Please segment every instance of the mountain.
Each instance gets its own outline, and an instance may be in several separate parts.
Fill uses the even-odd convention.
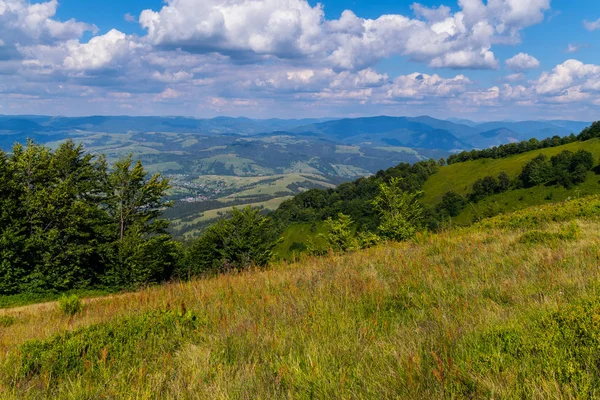
[[[147,117],[117,116],[58,117],[40,116],[0,116],[0,131],[13,131],[39,133],[46,132],[63,132],[72,131],[118,133],[135,132],[166,132],[210,134],[214,135],[232,133],[247,135],[280,130],[292,130],[299,126],[326,121],[328,119],[292,119],[288,120],[278,119],[259,119],[220,117],[209,119],[200,119],[181,117],[161,117],[151,116]]]
[[[41,131],[45,129],[39,124],[29,119],[21,118],[0,118],[0,131],[9,131],[13,133],[20,132],[24,132]]]
[[[276,134],[318,137],[350,145],[367,144],[377,146],[395,146],[453,151],[474,148],[484,148],[514,141],[528,140],[533,137],[540,139],[556,135],[562,136],[581,131],[589,122],[562,120],[540,121],[498,121],[479,123],[464,119],[441,120],[429,116],[407,117],[378,116],[374,117],[332,119],[328,118],[288,119],[261,119],[222,117],[203,119],[181,117],[133,116],[107,116],[59,117],[28,115],[16,116],[0,116],[0,135],[22,134],[28,136],[39,135],[44,143],[44,135],[82,133],[103,133],[116,134],[136,132],[161,132],[197,134],[214,136],[232,134],[252,136]]]
[[[555,122],[551,121],[522,121],[520,122],[488,122],[473,126],[481,132],[487,132],[502,129],[507,129],[514,132],[518,135],[517,140],[526,140],[532,138],[542,139],[556,135],[561,136],[566,136],[572,133],[579,133],[584,127],[589,126],[589,123],[582,122],[562,121]]]
[[[465,138],[466,141],[477,148],[483,148],[522,141],[523,140],[522,135],[509,129],[501,127],[487,131],[481,132],[469,137]]]
[[[377,116],[379,117],[351,118],[329,121],[300,127],[292,131],[298,134],[317,134],[329,139],[347,144],[355,144],[368,143],[372,145],[384,145],[431,149],[450,150],[472,148],[469,144],[462,141],[451,132],[467,132],[464,136],[478,132],[467,126],[461,126],[448,121],[437,120],[430,117],[420,117],[416,118]]]

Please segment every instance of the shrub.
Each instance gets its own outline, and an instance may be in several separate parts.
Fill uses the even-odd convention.
[[[326,238],[330,249],[336,252],[343,252],[355,250],[357,247],[357,240],[356,240],[353,228],[353,221],[350,216],[340,213],[336,219],[328,218],[325,222],[325,226],[327,231]]]
[[[273,249],[281,242],[280,233],[271,219],[261,214],[260,210],[248,206],[241,211],[234,207],[230,218],[221,220],[208,228],[202,236],[189,248],[185,263],[189,275],[199,275],[207,273],[223,272],[229,270],[243,270],[253,266],[265,267],[270,262],[273,256]]]
[[[573,223],[559,232],[546,232],[537,230],[533,230],[526,233],[520,237],[519,242],[526,244],[539,244],[562,240],[577,240],[580,230],[579,226],[575,223]]]
[[[14,324],[16,320],[14,317],[10,316],[0,316],[0,327],[8,327]]]
[[[181,345],[183,334],[195,328],[197,318],[189,311],[165,311],[149,313],[109,323],[94,325],[58,335],[45,340],[31,340],[21,345],[19,351],[10,357],[4,366],[14,371],[13,379],[17,382],[10,382],[17,385],[36,376],[52,376],[50,386],[58,383],[61,379],[93,373],[97,370],[108,369],[125,365],[138,367],[171,353]]]
[[[380,236],[386,239],[399,241],[403,241],[414,237],[423,220],[423,208],[417,199],[422,195],[422,192],[408,192],[402,189],[402,178],[392,178],[389,184],[382,183],[379,187],[379,193],[372,202],[374,209],[379,213],[381,222],[378,228]]]
[[[58,301],[59,308],[65,315],[72,316],[76,314],[82,310],[83,306],[82,302],[77,295],[72,295],[68,296],[64,294]]]
[[[466,206],[466,201],[464,197],[452,191],[446,193],[443,197],[441,202],[438,206],[438,212],[443,214],[447,214],[451,217],[455,217],[459,215],[463,210]]]

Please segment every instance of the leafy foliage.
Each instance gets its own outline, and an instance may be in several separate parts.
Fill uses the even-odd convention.
[[[504,171],[499,174],[497,178],[493,176],[489,176],[479,179],[473,184],[472,191],[469,195],[469,200],[473,202],[477,202],[486,197],[496,194],[504,192],[509,188],[510,183],[510,179]]]
[[[149,264],[131,262],[141,250],[147,253],[151,247],[155,256],[162,253],[171,254],[168,250],[172,245],[166,232],[167,222],[160,218],[162,210],[171,204],[162,200],[170,184],[157,174],[147,181],[145,171],[139,162],[132,167],[131,156],[116,163],[110,172],[104,157],[85,153],[82,146],[68,141],[54,150],[29,142],[26,146],[16,145],[10,155],[0,153],[0,294],[58,291],[93,287],[98,285],[125,286],[164,280],[173,266],[172,260],[166,262],[156,257],[150,267],[160,271],[150,274],[142,271]],[[119,279],[108,278],[119,275]]]
[[[272,221],[261,214],[260,210],[247,207],[242,210],[234,208],[230,218],[223,219],[209,227],[200,238],[191,245],[186,256],[186,268],[181,274],[196,275],[224,271],[232,269],[242,270],[254,266],[266,266],[273,256],[273,250],[279,241],[279,233]]]
[[[379,193],[381,183],[387,184],[394,178],[402,178],[396,182],[401,190],[407,192],[416,192],[420,190],[427,179],[440,168],[435,160],[427,160],[412,165],[404,163],[384,171],[379,171],[376,175],[366,178],[361,178],[353,182],[340,184],[336,189],[328,190],[313,189],[298,195],[282,204],[271,216],[278,223],[285,226],[295,222],[305,222],[322,221],[343,213],[351,217],[358,231],[365,231],[376,232],[380,224],[380,214],[374,207],[373,200]]]
[[[83,304],[80,299],[77,295],[68,295],[70,296],[63,295],[58,301],[58,306],[60,311],[69,316],[73,316],[82,310]]]
[[[584,182],[588,171],[592,169],[594,165],[594,160],[593,156],[590,152],[583,150],[579,150],[574,153],[566,150],[549,159],[541,154],[526,164],[519,178],[525,187],[531,187],[553,182],[563,186],[568,189],[577,184]]]
[[[327,232],[326,237],[329,248],[336,252],[345,252],[357,249],[357,243],[353,229],[353,222],[350,216],[340,213],[336,219],[329,218],[325,221],[325,225]]]
[[[389,184],[381,183],[379,193],[373,201],[373,206],[380,216],[380,223],[378,230],[381,236],[385,238],[399,241],[406,240],[414,236],[421,222],[423,210],[417,199],[421,194],[421,192],[408,192],[402,189],[401,184],[401,179],[395,177],[391,179]]]

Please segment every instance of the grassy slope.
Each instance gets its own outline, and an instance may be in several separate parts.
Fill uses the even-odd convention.
[[[466,195],[470,192],[472,185],[477,179],[490,175],[496,176],[503,171],[507,172],[512,179],[517,177],[526,163],[540,154],[544,154],[551,157],[565,150],[576,151],[580,149],[586,150],[592,152],[597,159],[600,155],[600,139],[594,139],[584,142],[577,142],[553,148],[537,150],[503,159],[483,159],[461,163],[454,164],[442,168],[428,179],[423,189],[425,193],[423,201],[426,204],[437,204],[446,192],[453,191],[462,195]]]
[[[297,264],[277,264],[268,269],[152,288],[140,292],[89,301],[82,314],[69,318],[61,315],[53,305],[0,312],[15,317],[13,324],[0,330],[0,354],[6,355],[0,374],[0,397],[109,398],[417,398],[554,398],[585,397],[597,368],[589,362],[600,342],[596,327],[600,304],[584,305],[600,293],[600,244],[598,240],[600,196],[487,220],[481,225],[418,238],[414,243],[391,244],[346,255],[303,259]],[[148,311],[184,308],[198,316],[192,330],[182,318],[143,316]],[[553,239],[550,233],[563,231],[572,218],[581,230],[576,240]],[[30,339],[44,339],[81,327],[75,337],[29,344],[19,354],[18,347]],[[521,243],[526,230],[541,230],[528,237],[548,239],[541,244]],[[81,351],[80,338],[95,338],[94,352]],[[121,346],[106,346],[115,335],[125,341],[130,331],[134,338]],[[73,362],[60,364],[69,353]]]

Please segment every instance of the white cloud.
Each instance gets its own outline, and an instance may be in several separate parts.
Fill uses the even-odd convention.
[[[570,44],[566,47],[568,48],[564,51],[567,53],[575,53],[579,51],[582,47],[582,45],[572,44]]]
[[[168,88],[159,94],[155,96],[155,100],[158,101],[172,100],[181,97],[182,95],[181,93],[171,88]]]
[[[137,18],[131,14],[130,13],[126,13],[123,17],[125,21],[130,22],[137,22]]]
[[[408,98],[421,99],[427,97],[448,97],[463,93],[472,82],[463,75],[457,75],[456,77],[448,79],[443,78],[436,74],[432,75],[417,73],[397,77],[387,90],[386,97],[395,99],[402,98]]]
[[[123,33],[113,28],[112,30],[103,35],[92,38],[88,43],[82,44],[72,41],[67,42],[66,47],[69,53],[64,60],[63,64],[67,69],[83,71],[101,69],[130,56],[133,50],[142,46]]]
[[[40,41],[47,43],[58,40],[64,40],[73,39],[81,37],[84,32],[90,30],[95,30],[94,26],[71,19],[65,22],[61,22],[54,19],[58,5],[58,0],[51,0],[46,2],[34,3],[30,3],[25,0],[0,0],[0,36],[6,43],[14,43],[27,44]]]
[[[193,78],[193,74],[189,72],[184,71],[168,72],[162,72],[156,71],[152,73],[152,78],[160,82],[170,83],[181,82],[187,81]]]
[[[25,58],[24,65],[33,68],[51,70],[55,72],[59,70],[84,72],[98,70],[110,67],[119,67],[121,62],[129,60],[135,50],[143,46],[136,42],[130,37],[117,30],[113,29],[105,34],[93,37],[88,43],[81,43],[77,40],[70,40],[54,46],[40,45],[19,47],[19,50]]]
[[[585,20],[583,23],[585,28],[589,31],[593,31],[598,30],[600,29],[600,19],[599,19],[595,21],[589,21]]]
[[[535,69],[540,67],[540,62],[534,57],[528,54],[524,53],[520,53],[515,56],[509,59],[505,62],[506,67],[514,71],[521,72],[526,70]]]
[[[505,79],[510,82],[514,82],[521,81],[525,79],[525,75],[522,73],[517,73],[513,74],[507,75]]]
[[[493,53],[487,49],[482,49],[479,53],[468,50],[464,50],[445,54],[432,60],[430,64],[433,67],[438,67],[476,69],[489,69],[498,67],[498,63]]]
[[[312,7],[304,0],[236,0],[232,1],[216,0],[197,1],[193,0],[171,0],[158,12],[144,9],[139,18],[141,26],[147,30],[149,39],[152,44],[162,46],[182,47],[194,51],[205,52],[214,50],[224,52],[252,52],[258,54],[273,54],[283,57],[314,52],[312,47],[317,45],[321,30],[321,25],[324,15],[320,6]]]
[[[555,67],[550,73],[544,72],[536,82],[535,87],[536,93],[543,95],[558,95],[568,90],[600,90],[600,66],[589,64],[584,64],[577,60],[571,59]]]
[[[144,10],[139,19],[141,26],[147,30],[147,38],[153,45],[169,48],[180,48],[192,52],[216,52],[240,58],[257,57],[275,57],[283,59],[307,59],[337,68],[358,70],[371,66],[383,58],[398,54],[407,56],[414,60],[429,63],[434,67],[457,68],[497,68],[497,62],[490,48],[495,43],[517,43],[521,29],[540,22],[549,8],[550,0],[490,0],[486,6],[479,0],[459,0],[460,11],[452,14],[448,7],[429,8],[416,3],[412,7],[419,20],[400,15],[384,15],[376,19],[362,19],[349,10],[344,11],[339,20],[326,20],[321,5],[313,7],[305,0],[207,0],[200,2],[193,0],[167,0],[167,4],[160,11]]]

